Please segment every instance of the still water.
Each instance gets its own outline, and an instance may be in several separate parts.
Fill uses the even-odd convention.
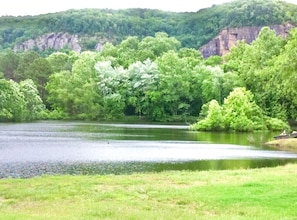
[[[0,178],[13,177],[31,177],[45,174],[49,175],[66,174],[123,174],[135,172],[145,172],[169,170],[200,170],[248,168],[276,166],[288,163],[297,162],[297,155],[289,152],[275,150],[263,147],[263,144],[277,134],[268,132],[246,133],[227,133],[197,132],[189,131],[187,126],[173,125],[119,124],[110,124],[79,122],[47,122],[11,124],[7,123],[0,124]]]

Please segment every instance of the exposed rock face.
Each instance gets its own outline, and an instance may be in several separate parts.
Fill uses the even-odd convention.
[[[222,56],[228,53],[231,47],[235,45],[240,40],[245,40],[246,43],[250,43],[256,39],[261,31],[262,27],[242,27],[240,28],[227,28],[222,30],[218,36],[213,39],[208,43],[200,48],[200,50],[204,58],[207,58],[211,56],[216,55]],[[77,52],[81,52],[82,48],[79,43],[80,40],[78,36],[60,32],[61,33],[52,33],[40,36],[35,39],[31,39],[21,43],[15,46],[14,49],[16,51],[22,51],[31,50],[37,48],[42,51],[48,49],[61,50],[59,49],[68,48]],[[269,27],[273,30],[279,35],[285,38],[288,34],[293,25],[287,23],[282,25],[274,25]],[[109,41],[106,39],[98,39],[98,42],[94,49],[98,51],[102,50],[104,43]]]
[[[81,52],[81,47],[79,44],[79,40],[77,35],[72,35],[68,33],[50,33],[52,34],[48,34],[40,36],[35,39],[31,39],[15,46],[14,49],[16,51],[22,51],[31,50],[37,47],[38,49],[42,51],[46,49],[53,49],[57,50],[62,49],[67,47],[68,48],[73,50],[77,52]]]
[[[235,45],[238,41],[243,40],[248,44],[255,40],[259,34],[262,28],[263,27],[244,27],[240,28],[231,28],[223,29],[218,36],[213,39],[207,44],[201,47],[200,50],[204,58],[207,58],[211,56],[216,55],[222,56],[228,53],[229,52],[231,47]],[[287,37],[289,30],[294,27],[290,24],[285,24],[281,25],[274,25],[269,27],[277,33],[275,34],[282,36],[283,38]]]
[[[99,43],[96,44],[95,49],[97,51],[102,51],[103,47],[103,44],[99,42]]]

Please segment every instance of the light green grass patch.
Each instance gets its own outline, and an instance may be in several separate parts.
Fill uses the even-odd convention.
[[[0,179],[0,219],[294,219],[297,215],[297,189],[296,185],[297,165],[292,164],[281,167],[244,170],[210,171],[172,171],[157,173],[122,175],[90,176],[46,176],[29,179]]]

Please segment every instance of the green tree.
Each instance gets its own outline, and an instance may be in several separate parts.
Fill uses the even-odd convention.
[[[65,71],[57,72],[51,75],[49,82],[46,87],[49,94],[48,97],[48,101],[53,109],[54,110],[53,117],[55,117],[57,112],[57,117],[63,116],[74,119],[92,119],[92,120],[102,117],[102,112],[101,107],[103,101],[97,86],[96,76],[94,67],[97,58],[97,54],[92,52],[85,52],[80,54],[78,58],[74,63],[72,67],[72,71]]]
[[[18,56],[20,56],[18,66],[15,72],[15,79],[18,83],[19,82],[26,79],[30,79],[32,77],[31,75],[27,75],[25,74],[30,73],[29,68],[30,70],[30,66],[36,59],[40,58],[39,54],[37,52],[33,51],[27,51],[22,53]]]
[[[53,74],[49,77],[49,81],[46,86],[46,89],[48,93],[47,101],[49,104],[51,112],[51,117],[54,118],[69,118],[75,113],[72,111],[73,101],[73,96],[71,90],[71,83],[72,85],[71,78],[71,72],[67,71],[60,71],[62,72],[57,72]]]
[[[180,48],[180,42],[173,37],[169,37],[167,33],[161,32],[157,32],[154,37],[150,36],[145,37],[139,42],[138,37],[134,36],[129,36],[118,45],[114,46],[110,43],[106,43],[103,48],[101,55],[105,57],[114,57],[113,66],[121,66],[127,68],[132,64],[138,61],[143,62],[148,59],[155,61],[158,57],[167,52],[171,50],[176,51]]]
[[[35,85],[36,85],[40,96],[45,103],[46,99],[46,95],[47,96],[45,88],[46,84],[48,81],[49,77],[52,73],[52,69],[50,65],[46,59],[41,57],[36,59],[27,67],[24,73],[24,75],[28,77],[25,79],[32,79]]]
[[[221,106],[220,107],[219,103],[215,100],[210,101],[210,102],[203,105],[202,109],[206,109],[203,111],[207,111],[207,113],[206,117],[194,124],[190,126],[190,129],[193,130],[205,130],[207,131],[212,130],[219,131],[224,129],[224,119]]]
[[[190,114],[198,114],[197,110],[201,107],[202,103],[201,86],[199,83],[199,77],[203,75],[203,73],[200,74],[199,67],[203,66],[201,56],[201,54],[195,52],[190,49],[187,49],[176,52],[171,50],[171,51],[165,53],[157,59],[157,63],[160,71],[160,78],[158,86],[157,92],[152,93],[159,99],[160,104],[155,106],[161,106],[165,114],[160,114],[166,121],[169,116],[179,116],[183,118]],[[157,119],[160,120],[161,118]]]
[[[9,80],[10,79],[15,80],[15,73],[18,67],[20,57],[11,50],[4,50],[0,55],[0,72],[2,72],[4,76],[4,78]]]
[[[70,79],[71,83],[70,88],[72,106],[71,115],[76,118],[81,119],[95,119],[100,117],[100,108],[101,96],[98,89],[97,84],[95,70],[94,66],[97,58],[97,54],[92,52],[83,52],[75,62],[72,68],[72,74]]]
[[[273,84],[274,90],[279,92],[280,94],[279,98],[282,106],[286,106],[288,117],[297,120],[297,112],[296,108],[297,102],[297,81],[296,77],[297,71],[297,59],[296,55],[297,51],[297,28],[290,31],[286,44],[278,57],[275,58],[273,65],[273,69],[271,68],[272,73],[274,73],[273,78],[275,83]]]
[[[25,120],[26,110],[27,112],[26,106],[26,102],[23,94],[20,90],[19,85],[15,82],[11,80],[0,79],[0,121],[21,121]]]
[[[151,62],[149,59],[141,63],[139,61],[129,66],[128,70],[128,78],[129,76],[128,85],[128,94],[127,99],[128,97],[128,102],[135,110],[137,115],[142,116],[142,114],[149,115],[152,108],[154,108],[148,95],[151,92],[155,90],[157,85],[159,81],[159,72],[157,64],[155,62]]]
[[[229,53],[223,57],[223,58],[225,62],[223,66],[224,72],[234,72],[238,74],[241,72],[241,64],[242,66],[244,59],[245,53],[249,48],[251,46],[243,41],[238,41],[236,45],[231,48]]]
[[[263,91],[263,81],[268,80],[272,76],[266,76],[260,71],[265,68],[269,68],[272,64],[272,58],[279,55],[282,48],[284,44],[284,40],[279,36],[277,36],[275,32],[268,27],[263,27],[259,35],[255,41],[253,41],[250,47],[248,47],[244,54],[243,59],[241,63],[239,73],[244,80],[246,84],[247,88],[255,93]],[[262,91],[258,91],[261,89]]]
[[[266,116],[261,108],[255,103],[253,95],[251,92],[242,87],[234,89],[224,101],[224,102],[221,108],[217,102],[218,101],[213,100],[203,108],[202,115],[198,118],[198,122],[192,125],[190,129],[197,130],[222,130],[220,129],[239,131],[270,130],[281,130],[289,128],[288,124],[279,119],[273,118]],[[202,116],[207,115],[204,117]]]
[[[159,57],[166,52],[167,52],[171,50],[176,51],[180,48],[181,44],[180,43],[177,39],[173,37],[169,37],[167,33],[163,32],[159,32],[155,34],[155,38],[150,36],[146,37],[139,43],[139,47],[140,53],[143,51],[147,53],[146,50],[152,51],[151,52],[152,57],[145,57],[141,56],[145,59],[149,58],[154,61],[157,57]]]
[[[196,66],[194,70],[194,74],[196,75],[196,81],[197,85],[199,85],[200,98],[201,98],[203,103],[207,103],[213,99],[217,100],[220,103],[222,103],[222,99],[223,99],[222,95],[223,87],[222,89],[223,80],[223,76],[224,74],[221,68],[217,67],[213,67],[202,65],[198,65],[200,66]]]
[[[223,112],[225,120],[225,127],[231,130],[242,131],[262,130],[266,130],[267,128],[265,124],[265,118],[262,109],[255,103],[254,98],[252,93],[244,88],[235,88],[224,101],[223,108]]]
[[[131,37],[128,37],[124,40],[117,46],[117,57],[118,63],[119,65],[125,67],[123,68],[128,68],[128,66],[136,61],[137,61],[138,57],[137,58],[138,48],[139,42],[138,37],[134,37],[130,36]]]
[[[72,70],[72,66],[74,62],[78,59],[78,53],[77,55],[74,51],[69,54],[68,54],[61,52],[57,52],[53,53],[46,58],[49,63],[51,66],[53,72],[70,71]]]
[[[223,64],[223,58],[221,56],[215,55],[216,56],[211,56],[204,61],[205,65],[210,66],[218,66]]]
[[[97,79],[97,86],[103,99],[102,114],[103,118],[108,119],[112,119],[119,118],[124,116],[125,101],[126,97],[127,89],[126,87],[128,79],[127,71],[122,67],[115,67],[117,68],[112,67],[110,61],[100,61],[95,64],[96,75]]]
[[[242,82],[238,86],[244,86],[254,94],[254,98],[257,104],[264,110],[267,115],[274,117],[286,118],[286,113],[282,107],[279,90],[274,89],[278,83],[276,79],[279,74],[275,70],[275,58],[278,57],[284,45],[284,41],[281,37],[277,36],[275,32],[267,27],[263,27],[257,39],[250,45],[241,42],[237,47],[233,47],[230,54],[226,56],[226,62],[224,65],[224,70],[233,76],[238,75],[238,82]]]
[[[161,94],[160,102],[164,109],[168,117],[171,115],[176,115],[186,113],[189,107],[189,103],[192,98],[190,92],[190,74],[193,68],[187,64],[187,60],[183,58],[179,58],[178,53],[173,51],[169,51],[162,56],[158,58],[157,62],[160,70],[160,82],[158,86]],[[167,120],[164,117],[162,120]],[[157,119],[161,120],[161,118]]]
[[[34,120],[40,119],[44,116],[45,112],[46,109],[44,104],[38,93],[37,87],[36,86],[32,80],[29,79],[19,82],[20,92],[23,94],[26,105],[26,113],[25,120],[29,121]]]

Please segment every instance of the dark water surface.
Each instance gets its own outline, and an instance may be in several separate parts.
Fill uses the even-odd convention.
[[[297,155],[289,152],[277,151],[263,147],[263,144],[277,134],[271,133],[219,133],[193,132],[189,131],[187,126],[169,125],[121,124],[107,124],[80,122],[36,122],[38,123],[0,124],[0,178],[13,177],[29,177],[46,174],[116,174],[170,170],[194,170],[227,169],[264,167],[280,165],[292,162],[297,162]]]

